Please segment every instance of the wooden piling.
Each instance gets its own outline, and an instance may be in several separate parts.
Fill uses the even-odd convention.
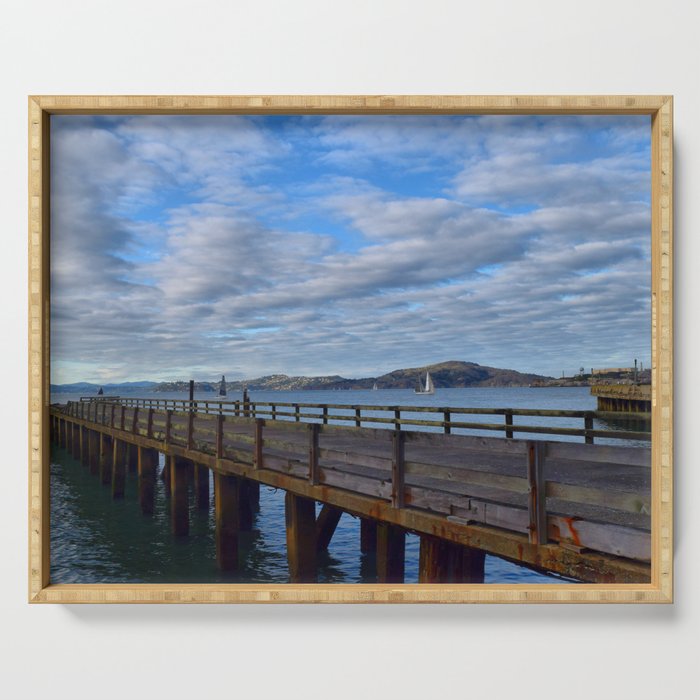
[[[484,577],[484,552],[429,535],[422,535],[420,541],[419,570],[419,583],[483,583]]]
[[[203,464],[196,463],[194,467],[195,472],[194,477],[195,501],[196,507],[201,510],[208,510],[209,506],[209,469]]]
[[[59,446],[64,449],[66,448],[66,420],[59,418]]]
[[[84,466],[88,467],[90,462],[89,457],[89,436],[90,430],[84,426],[80,426],[80,456],[81,462]]]
[[[71,424],[72,436],[72,455],[74,459],[80,461],[81,457],[80,448],[81,450],[81,441],[80,426],[75,423]]]
[[[99,447],[99,470],[100,482],[103,484],[110,484],[112,477],[113,451],[113,440],[111,436],[100,433],[99,438],[100,442]]]
[[[240,490],[238,514],[239,520],[239,530],[247,532],[252,530],[253,520],[253,498],[252,494],[253,486],[253,482],[247,479],[239,478],[239,488]]]
[[[237,477],[216,472],[214,476],[215,490],[216,555],[219,568],[226,571],[236,571],[238,567],[238,534],[240,485]]]
[[[317,520],[316,527],[316,549],[318,552],[326,550],[336,529],[343,512],[340,508],[326,504],[322,508]]]
[[[137,457],[139,492],[139,501],[142,513],[145,515],[151,515],[154,511],[154,506],[155,480],[159,457],[158,450],[151,448],[139,447]]]
[[[313,583],[317,581],[316,557],[316,534],[315,501],[287,492],[285,498],[285,512],[288,560],[290,579],[291,583]]]
[[[124,497],[126,469],[126,444],[120,439],[114,438],[113,443],[112,477],[111,481],[112,495],[113,498],[119,498]]]
[[[405,530],[400,527],[380,521],[377,525],[377,575],[379,583],[403,583],[405,564]]]
[[[170,486],[171,500],[171,525],[173,534],[177,536],[187,535],[189,531],[188,477],[190,469],[190,461],[177,456],[170,456],[171,470]]]
[[[138,446],[134,444],[127,443],[127,449],[126,458],[127,466],[129,473],[138,473],[138,461],[139,457],[138,452]]]
[[[88,456],[90,473],[96,475],[99,473],[100,454],[100,433],[93,430],[88,430]]]
[[[360,523],[360,549],[363,554],[376,553],[377,537],[377,522],[373,520],[365,518],[361,518]]]

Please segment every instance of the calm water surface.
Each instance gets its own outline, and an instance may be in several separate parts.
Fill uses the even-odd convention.
[[[161,480],[157,479],[154,516],[142,516],[138,503],[136,474],[127,474],[125,499],[113,500],[109,489],[64,450],[51,446],[51,580],[55,583],[217,583],[263,583],[288,581],[283,491],[261,486],[260,512],[255,516],[254,531],[242,534],[240,571],[235,575],[217,570],[215,554],[213,497],[208,511],[200,511],[190,502],[190,534],[186,537],[173,537],[170,531],[170,503]],[[535,408],[595,410],[596,402],[587,388],[476,388],[472,389],[438,389],[433,396],[416,396],[412,391],[398,390],[359,391],[250,392],[251,401],[391,405],[418,405],[502,408]],[[319,582],[376,582],[375,562],[372,555],[362,555],[359,550],[359,520],[344,513],[326,554],[319,556]],[[538,574],[495,557],[487,556],[485,578],[486,583],[525,582],[555,582],[562,579]],[[406,582],[418,582],[419,537],[409,534],[406,541]],[[140,397],[184,399],[186,395],[139,392]],[[553,425],[552,421],[516,417],[515,422]],[[62,403],[80,398],[74,395],[53,395],[52,402]],[[561,426],[582,427],[582,419],[556,423]],[[212,399],[213,394],[197,394],[199,400]],[[230,400],[240,399],[239,395],[229,395]]]

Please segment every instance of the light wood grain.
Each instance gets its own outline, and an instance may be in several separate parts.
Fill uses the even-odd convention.
[[[29,98],[29,587],[30,602],[84,603],[127,602],[350,602],[447,602],[672,602],[673,592],[673,241],[673,152],[672,97],[664,96],[375,96],[38,96]],[[277,113],[512,114],[647,114],[651,116],[652,154],[652,573],[651,584],[541,585],[441,585],[427,584],[385,585],[338,584],[314,586],[294,585],[49,585],[48,417],[49,413],[49,176],[49,114],[141,114]],[[514,534],[513,549],[523,546]]]

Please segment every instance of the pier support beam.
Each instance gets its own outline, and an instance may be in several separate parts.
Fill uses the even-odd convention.
[[[377,575],[379,583],[403,583],[404,579],[405,557],[405,530],[401,527],[381,522],[377,524]]]
[[[214,474],[215,492],[216,553],[219,568],[226,571],[238,571],[239,504],[240,496],[240,479],[235,476],[221,474],[217,472]]]
[[[112,476],[111,480],[112,498],[123,498],[125,489],[126,459],[126,444],[121,440],[114,438],[113,444]]]
[[[159,454],[157,450],[152,448],[139,447],[137,459],[138,465],[139,500],[141,511],[144,515],[152,515],[154,511],[155,478],[158,464]]]
[[[80,459],[80,449],[81,445],[80,432],[80,428],[76,423],[71,423],[71,430],[72,434],[71,439],[72,454],[73,458],[79,461]]]
[[[112,477],[113,451],[113,441],[111,436],[100,433],[99,440],[100,440],[99,449],[99,473],[101,484],[110,484]]]
[[[484,583],[484,569],[485,553],[481,550],[470,548],[428,535],[422,535],[420,541],[419,572],[419,583]]]
[[[285,510],[287,545],[287,551],[290,579],[292,583],[314,583],[317,579],[316,556],[316,534],[315,501],[287,492],[285,498]]]
[[[80,457],[81,461],[84,466],[89,466],[89,436],[90,430],[84,426],[80,426]]]
[[[137,445],[129,443],[127,443],[127,466],[129,473],[138,473],[138,453],[139,449]]]
[[[100,433],[93,430],[88,430],[88,455],[90,474],[97,475],[99,471],[100,453]]]
[[[364,518],[361,518],[360,523],[360,549],[363,554],[376,553],[377,537],[377,525],[376,521]]]
[[[204,464],[195,464],[194,469],[194,478],[195,500],[196,507],[201,510],[208,510],[209,506],[209,470]]]
[[[189,530],[188,478],[191,468],[191,464],[190,460],[175,456],[170,456],[171,470],[170,484],[171,502],[171,524],[173,534],[177,536],[187,535]]]
[[[336,529],[343,512],[342,509],[326,504],[321,508],[316,525],[316,548],[317,552],[326,550]]]
[[[59,419],[59,446],[64,449],[66,448],[66,430],[67,422],[63,419]]]

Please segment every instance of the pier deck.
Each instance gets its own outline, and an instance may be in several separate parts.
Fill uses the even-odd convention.
[[[476,581],[482,576],[484,551],[536,569],[591,582],[646,582],[650,580],[651,535],[650,528],[651,457],[649,447],[622,447],[590,443],[599,433],[582,413],[587,427],[578,433],[590,444],[452,434],[454,408],[440,433],[405,429],[411,421],[393,416],[393,429],[362,427],[361,422],[377,422],[376,413],[353,424],[331,424],[338,415],[319,405],[319,413],[285,412],[283,404],[265,408],[210,402],[173,402],[174,410],[155,400],[77,401],[51,410],[53,439],[111,482],[114,495],[119,496],[119,475],[130,458],[128,445],[137,446],[143,509],[148,512],[149,482],[153,477],[153,454],[166,454],[166,477],[171,485],[174,530],[184,534],[187,530],[185,465],[195,465],[200,477],[211,469],[215,478],[218,561],[225,568],[236,568],[236,537],[241,525],[241,489],[247,484],[267,484],[287,491],[288,554],[292,581],[314,581],[314,556],[322,537],[327,546],[342,511],[363,518],[363,547],[376,548],[379,579],[390,582],[403,578],[402,537],[407,529],[421,536],[421,582]],[[325,505],[317,521],[309,505],[315,500]],[[513,426],[506,416],[505,430],[519,431],[523,426]]]

